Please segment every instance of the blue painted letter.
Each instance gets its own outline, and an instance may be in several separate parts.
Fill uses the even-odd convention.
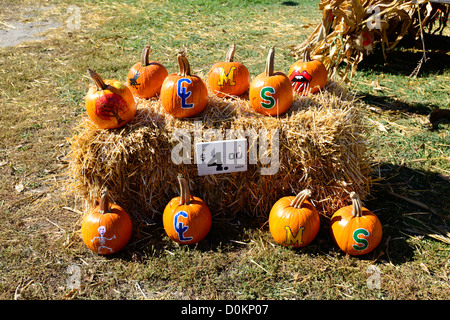
[[[177,93],[178,95],[181,99],[181,108],[184,109],[189,109],[194,107],[194,105],[193,103],[187,104],[186,102],[189,97],[190,97],[192,92],[191,91],[187,91],[185,87],[184,87],[181,85],[185,82],[189,84],[193,83],[192,82],[190,79],[186,78],[182,78],[177,81]]]
[[[188,213],[184,211],[179,211],[181,212],[176,213],[174,217],[174,227],[177,233],[178,233],[178,237],[180,241],[189,241],[193,239],[192,237],[188,237],[186,238],[184,237],[184,233],[188,230],[189,226],[184,226],[183,222],[178,222],[179,215],[185,218],[188,218]]]

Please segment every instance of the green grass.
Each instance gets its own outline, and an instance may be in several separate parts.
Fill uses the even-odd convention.
[[[207,238],[196,246],[188,247],[179,246],[168,239],[159,220],[139,225],[126,249],[111,257],[96,256],[85,247],[80,236],[80,202],[62,193],[67,163],[64,158],[70,148],[66,141],[84,111],[84,96],[90,81],[86,71],[89,65],[105,77],[124,80],[128,70],[139,58],[144,44],[152,45],[151,58],[162,62],[170,72],[177,72],[176,51],[185,48],[193,70],[204,77],[212,63],[223,59],[231,42],[237,45],[236,59],[247,65],[253,78],[263,70],[269,46],[276,46],[275,68],[286,72],[294,59],[290,48],[304,40],[321,18],[315,1],[298,1],[296,6],[273,0],[250,1],[75,1],[27,1],[22,6],[52,5],[53,9],[45,12],[19,10],[16,1],[4,1],[0,6],[0,21],[38,21],[51,18],[61,22],[61,29],[50,31],[46,40],[26,43],[14,48],[0,48],[0,208],[3,213],[0,229],[0,298],[5,299],[374,299],[449,299],[449,247],[443,242],[423,234],[425,228],[448,229],[450,164],[448,159],[450,144],[448,123],[433,131],[428,130],[426,117],[433,108],[448,108],[450,75],[449,54],[434,49],[418,78],[408,78],[421,56],[421,52],[400,47],[390,54],[386,66],[378,54],[365,59],[350,86],[368,107],[362,109],[370,129],[368,139],[375,177],[380,179],[372,187],[371,198],[365,203],[381,218],[384,234],[381,244],[373,253],[361,258],[345,256],[334,246],[328,231],[329,220],[322,217],[322,227],[316,238],[307,248],[292,250],[274,244],[264,217],[217,217]],[[81,29],[70,32],[65,26],[67,6],[75,3],[81,10]],[[367,270],[373,264],[381,270],[381,289],[368,289],[367,281],[371,275]],[[81,288],[73,291],[68,284],[70,266],[79,266]],[[16,191],[17,185],[23,185],[23,192]],[[413,203],[396,195],[420,202]]]

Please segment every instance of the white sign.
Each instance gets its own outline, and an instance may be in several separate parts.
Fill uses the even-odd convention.
[[[198,169],[198,176],[243,171],[247,171],[247,139],[237,139],[235,140],[228,140],[205,142],[196,143],[196,161]]]

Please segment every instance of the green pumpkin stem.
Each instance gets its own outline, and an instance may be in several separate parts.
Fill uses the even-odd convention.
[[[151,47],[147,45],[148,46],[145,46],[142,52],[141,57],[141,66],[143,66],[144,67],[149,65],[149,52],[151,51]]]
[[[362,215],[362,203],[359,196],[355,192],[351,192],[350,195],[350,197],[352,201],[352,215],[355,217],[361,217]]]
[[[230,48],[226,56],[226,57],[225,61],[228,62],[233,62],[234,60],[234,56],[236,49],[236,45],[233,43]]]
[[[109,213],[111,212],[110,200],[109,196],[108,191],[106,188],[103,192],[102,190],[101,198],[99,204],[99,210],[98,212],[102,214]]]
[[[88,71],[92,79],[94,80],[97,87],[97,90],[105,90],[108,86],[103,80],[100,75],[97,74],[93,69],[89,68],[88,67]]]
[[[185,76],[190,76],[191,74],[190,65],[188,60],[185,55],[184,51],[179,51],[177,58],[179,67],[179,75],[184,77]]]
[[[312,192],[310,189],[305,189],[298,193],[295,198],[291,201],[290,206],[295,207],[293,208],[299,209],[301,208],[305,200],[309,198],[311,196]]]
[[[274,73],[274,60],[275,48],[276,47],[272,46],[269,51],[267,58],[266,63],[265,73],[267,77],[272,76]]]
[[[178,174],[178,179],[180,187],[180,205],[189,205],[191,201],[191,197],[189,189],[189,185],[188,185],[187,181],[182,174]]]

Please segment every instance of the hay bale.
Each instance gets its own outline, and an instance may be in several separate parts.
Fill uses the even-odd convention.
[[[267,216],[273,203],[281,197],[294,194],[305,188],[313,189],[312,197],[322,214],[329,216],[339,207],[348,203],[348,192],[355,191],[363,198],[367,195],[370,183],[369,168],[366,153],[364,125],[354,97],[344,91],[337,85],[329,83],[325,91],[309,97],[297,96],[291,108],[284,116],[270,117],[255,113],[251,108],[247,97],[220,99],[210,94],[208,105],[200,117],[185,119],[176,119],[165,113],[158,99],[142,100],[136,99],[138,108],[135,119],[124,128],[112,130],[99,130],[86,117],[82,118],[69,141],[71,146],[67,186],[68,191],[84,202],[85,210],[90,209],[104,186],[108,187],[112,199],[126,209],[134,220],[154,219],[161,215],[165,206],[178,192],[177,176],[180,172],[187,177],[190,183],[191,193],[202,198],[214,214],[228,214],[244,213],[252,215]],[[230,132],[260,133],[260,136],[250,135],[248,139],[249,154],[258,150],[258,162],[249,164],[247,171],[198,177],[197,166],[194,162],[194,143],[215,140],[214,129],[225,137]],[[183,129],[191,139],[192,164],[175,164],[172,160],[172,151],[180,143],[175,136]],[[267,156],[266,160],[275,155],[277,149],[273,148],[277,133],[279,140],[279,166],[276,174],[261,174],[269,165],[264,165],[261,156]],[[262,148],[261,142],[267,142],[267,150]]]

